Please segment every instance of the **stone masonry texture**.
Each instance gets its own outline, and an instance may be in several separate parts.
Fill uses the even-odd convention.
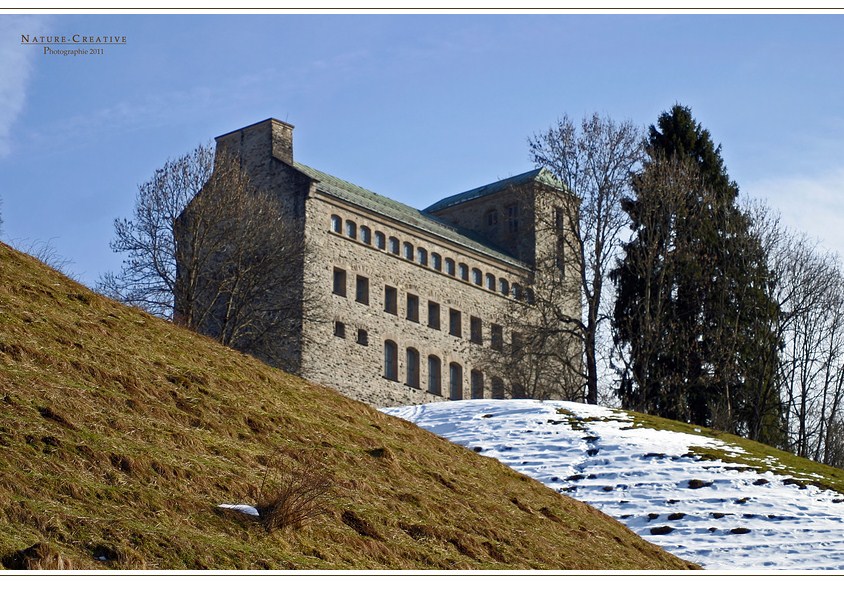
[[[492,330],[512,302],[514,290],[524,292],[534,281],[533,266],[546,240],[537,239],[535,211],[543,209],[537,200],[544,191],[531,183],[512,186],[426,214],[294,162],[292,126],[272,118],[218,137],[217,149],[236,153],[256,186],[282,199],[285,211],[304,232],[309,253],[298,287],[306,290],[305,298],[319,301],[318,313],[301,321],[301,333],[291,334],[299,357],[289,359],[303,377],[334,388],[352,398],[380,407],[443,401],[453,398],[492,397],[492,376],[499,376],[505,383],[504,397],[513,394],[505,376],[482,373],[476,359],[481,347],[491,347]],[[450,311],[460,313],[460,336],[450,334]],[[387,311],[385,293],[388,288],[395,291],[396,307]],[[471,342],[473,318],[480,321],[480,343]],[[439,365],[439,385],[430,382],[430,365]],[[438,310],[438,322],[429,317],[429,302]],[[572,299],[570,308],[576,312],[580,302]],[[512,206],[517,212],[517,223],[512,225]],[[390,248],[397,241],[397,253]]]

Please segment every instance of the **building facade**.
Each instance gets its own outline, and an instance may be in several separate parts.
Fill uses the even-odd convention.
[[[234,154],[257,188],[276,196],[304,234],[309,254],[301,269],[300,288],[307,299],[320,301],[320,320],[304,318],[286,342],[287,365],[307,379],[332,387],[352,398],[380,407],[470,398],[507,398],[521,395],[519,385],[490,366],[489,358],[506,353],[518,334],[503,321],[514,305],[531,306],[537,284],[537,261],[558,246],[553,239],[543,239],[538,218],[562,213],[546,203],[568,197],[563,188],[546,170],[536,170],[448,197],[420,211],[295,161],[293,155],[293,126],[272,118],[218,137],[216,151]],[[575,295],[570,302],[571,312],[579,316],[580,300]],[[552,253],[562,260],[563,251]]]

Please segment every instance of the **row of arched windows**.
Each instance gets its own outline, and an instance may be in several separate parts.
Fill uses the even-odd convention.
[[[405,385],[417,389],[422,389],[420,367],[421,357],[419,351],[411,346],[405,349]],[[442,360],[437,356],[432,354],[427,356],[427,392],[438,395],[443,395],[443,373]],[[384,344],[384,377],[395,382],[399,382],[398,345],[393,340],[386,340]],[[463,399],[463,368],[458,362],[449,362],[448,367],[448,395],[451,400],[458,400]],[[484,376],[481,371],[474,369],[470,371],[470,394],[472,399],[480,399],[484,397]],[[504,383],[502,379],[494,376],[491,380],[491,388],[492,398],[504,398]]]
[[[429,253],[424,247],[416,247],[408,241],[401,242],[398,238],[392,236],[388,237],[380,231],[372,232],[369,227],[362,225],[358,228],[354,221],[347,219],[344,224],[343,219],[336,214],[331,216],[331,231],[361,242],[405,259],[447,274],[505,296],[512,296],[518,300],[526,299],[529,303],[533,303],[533,292],[529,289],[524,289],[517,283],[510,284],[504,277],[496,278],[492,273],[485,273],[477,268],[470,268],[466,263],[457,263],[451,258],[444,258],[438,253]]]

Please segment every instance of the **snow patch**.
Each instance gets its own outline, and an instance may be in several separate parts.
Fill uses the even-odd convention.
[[[844,570],[844,495],[807,485],[803,489],[788,478],[769,472],[761,473],[742,464],[700,458],[689,453],[691,447],[718,448],[740,459],[745,450],[705,436],[633,427],[631,416],[617,410],[568,402],[524,400],[473,400],[384,409],[385,413],[403,418],[465,447],[494,458],[560,492],[590,504],[619,520],[640,536],[685,559],[710,569]],[[777,463],[773,458],[767,464],[772,467]]]
[[[217,506],[223,509],[227,509],[241,512],[250,516],[259,517],[259,512],[254,506],[242,504],[221,504]]]

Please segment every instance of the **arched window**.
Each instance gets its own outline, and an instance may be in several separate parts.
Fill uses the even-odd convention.
[[[384,346],[384,377],[390,380],[398,381],[398,359],[397,355],[398,349],[396,343],[390,340],[386,340]]]
[[[502,379],[498,377],[493,377],[491,380],[491,391],[493,399],[504,399],[504,383]]]
[[[463,396],[462,384],[462,366],[459,364],[453,362],[449,364],[449,395],[451,400],[462,400]]]
[[[357,227],[355,223],[350,220],[346,220],[346,234],[348,238],[357,239]]]
[[[397,255],[399,254],[399,240],[394,237],[389,237],[389,247],[388,249],[389,253]]]
[[[404,242],[403,246],[405,259],[413,261],[414,257],[414,246],[408,242]]]
[[[462,263],[458,265],[459,272],[459,276],[461,280],[468,281],[469,279],[469,270],[467,265],[463,263]]]
[[[495,277],[491,274],[487,273],[485,278],[486,282],[486,288],[490,290],[495,291],[496,286],[496,282]]]
[[[442,259],[440,255],[436,253],[431,253],[431,264],[434,270],[441,271],[442,267]]]
[[[384,233],[379,231],[375,231],[375,244],[378,249],[383,250],[386,248],[386,239]]]
[[[436,355],[428,355],[428,392],[434,394],[441,395],[442,391],[441,384],[442,377],[441,376],[441,361]]]
[[[522,289],[520,285],[516,283],[512,283],[512,293],[513,297],[517,300],[521,300],[522,298]]]
[[[360,226],[360,233],[361,241],[367,245],[371,244],[371,231],[369,227],[365,226]]]
[[[472,370],[470,373],[471,397],[474,399],[482,399],[484,391],[484,380],[482,372],[478,370]]]
[[[477,285],[481,285],[482,283],[482,271],[476,268],[472,268],[472,282]]]
[[[421,388],[420,385],[420,359],[419,352],[413,348],[407,348],[406,353],[406,384],[411,387],[417,389]]]
[[[342,233],[342,221],[340,217],[336,215],[331,215],[331,230],[336,233]]]
[[[452,276],[456,275],[455,274],[455,262],[453,259],[447,258],[445,260],[445,269],[446,273]]]
[[[499,278],[498,283],[498,289],[501,294],[505,296],[509,296],[510,289],[509,284],[507,280],[503,278]]]
[[[428,266],[428,255],[427,251],[423,248],[419,247],[417,250],[417,261],[420,265],[424,266]]]

